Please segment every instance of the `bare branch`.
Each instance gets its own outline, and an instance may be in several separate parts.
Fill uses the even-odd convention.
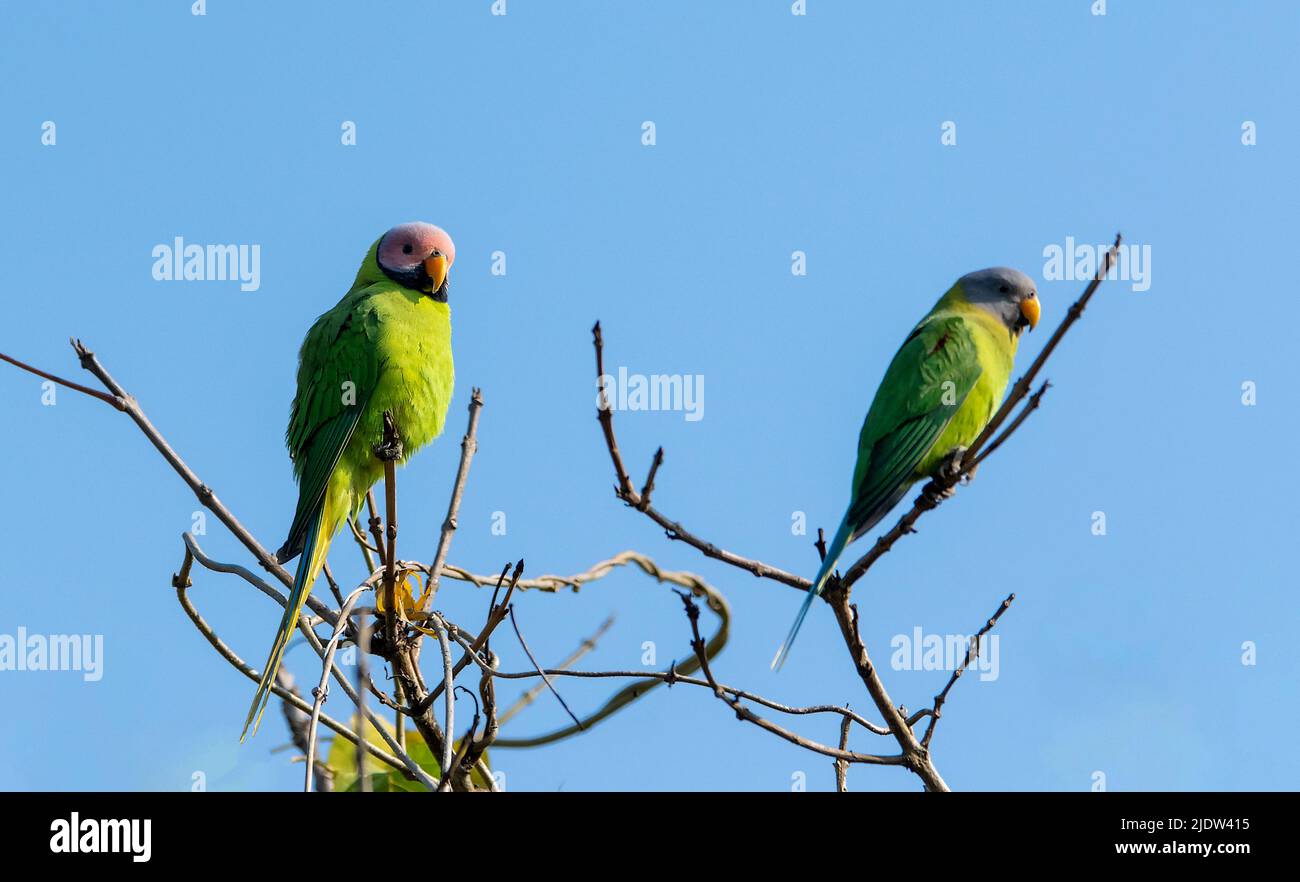
[[[461,456],[446,515],[441,530],[438,545],[429,572],[427,591],[431,597],[435,596],[451,544],[452,536],[458,525],[457,519],[471,462],[477,449],[477,429],[480,412],[483,406],[482,391],[475,386],[470,399],[468,427],[461,443]]]
[[[497,716],[494,677],[487,671],[483,671],[479,681],[479,693],[483,701],[483,711],[486,721],[482,737],[472,737],[477,721],[477,716],[469,734],[465,739],[464,756],[459,762],[459,768],[466,771],[475,768],[479,768],[490,791],[497,791],[497,785],[482,759],[485,753],[495,742],[500,730],[500,722]],[[488,669],[495,670],[499,662],[495,654],[485,648]]]
[[[709,608],[720,620],[717,630],[707,644],[707,654],[711,659],[721,651],[729,639],[730,607],[723,595],[697,575],[683,571],[662,570],[652,559],[635,552],[626,551],[596,565],[587,573],[569,578],[572,584],[581,584],[601,577],[617,566],[634,564],[659,582],[686,588],[695,596],[704,598]],[[661,684],[671,684],[683,674],[688,674],[698,669],[698,660],[691,658],[678,668],[672,668],[667,672],[635,672],[633,676],[638,679],[654,681],[629,684],[610,697],[597,711],[581,719],[581,725],[575,724],[538,736],[515,738],[498,738],[497,747],[532,747],[556,742],[580,733],[624,708]],[[547,585],[567,581],[558,577],[541,577]],[[548,677],[553,673],[550,669],[544,669]],[[481,658],[473,660],[482,666]]]
[[[933,764],[926,750],[920,743],[890,696],[878,674],[859,633],[856,611],[849,605],[847,591],[833,586],[826,596],[841,629],[842,635],[854,661],[854,666],[878,710],[884,718],[886,725],[902,749],[907,767],[920,777],[928,791],[948,791],[948,787]]]
[[[584,656],[596,648],[598,641],[613,625],[615,618],[611,613],[601,624],[595,632],[583,640],[580,646],[555,667],[559,669],[567,670]],[[499,724],[503,726],[526,707],[532,704],[545,688],[545,684],[541,683],[525,692],[500,716]]]
[[[446,737],[443,742],[440,766],[443,779],[439,789],[449,790],[453,776],[452,745],[455,730],[454,723],[454,679],[450,648],[447,636],[449,629],[448,624],[438,615],[433,612],[430,616],[441,650],[443,665],[443,686],[445,693],[445,717],[444,730]]]
[[[398,531],[396,497],[396,464],[403,456],[402,440],[391,411],[386,410],[383,415],[383,440],[375,449],[375,454],[382,462],[385,476],[386,542],[384,555],[385,571],[382,588],[385,609],[384,626],[385,647],[389,656],[402,650],[398,640],[396,598],[396,539]]]
[[[135,399],[127,393],[107,371],[92,352],[80,340],[72,339],[71,343],[83,367],[98,379],[110,391],[108,395],[33,367],[7,355],[0,354],[0,358],[24,370],[102,401],[131,417],[141,431],[190,488],[202,505],[211,511],[252,554],[265,569],[273,574],[287,587],[293,586],[292,578],[226,507],[211,488],[202,481],[151,423]],[[333,612],[321,602],[309,596],[307,603],[316,614],[333,626],[335,620]]]
[[[574,723],[580,730],[585,728],[583,724],[573,712],[540,666],[527,644],[518,625],[513,606],[509,610],[509,615],[513,629],[522,648],[547,687],[552,693]]]
[[[309,750],[309,714],[302,712],[292,701],[282,701],[281,706],[293,745],[306,757]],[[314,764],[315,786],[316,792],[330,792],[333,788],[333,770],[324,762],[318,760]],[[292,695],[300,697],[293,675],[282,666],[277,673],[276,681],[279,686]],[[313,730],[311,737],[316,737]]]
[[[186,579],[182,581],[173,581],[179,601],[184,611],[201,634],[226,661],[255,683],[260,682],[260,674],[248,665],[224,643],[199,613],[188,596],[187,589],[191,583]],[[379,760],[400,771],[410,771],[409,767],[402,760],[364,739],[347,726],[322,713],[320,719],[324,725],[361,748]],[[291,703],[299,710],[310,714],[312,708],[299,696],[286,690],[277,683],[272,685],[272,692],[286,702]]]
[[[1,352],[0,359],[18,367],[23,370],[51,381],[70,389],[101,400],[120,411],[126,411],[126,403],[122,398],[106,394],[34,367]]]
[[[509,612],[511,598],[524,568],[524,562],[521,558],[516,564],[504,599],[500,605],[496,604],[496,596],[511,566],[507,563],[499,577],[489,610],[488,619],[483,629],[473,641],[472,648],[464,654],[454,667],[452,680],[469,664],[471,652],[476,652],[485,647],[491,634]],[[450,687],[450,683],[445,679],[412,707],[412,713],[421,713],[427,710],[442,692]]]
[[[908,765],[908,759],[903,754],[887,756],[861,754],[827,746],[803,737],[756,714],[738,700],[730,696],[714,679],[698,624],[699,608],[686,592],[678,592],[684,603],[693,634],[691,645],[705,678],[716,697],[732,708],[738,718],[751,723],[800,747],[834,758],[838,761],[879,765]],[[847,728],[847,718],[843,726]]]
[[[636,494],[623,462],[613,430],[612,418],[612,408],[607,395],[607,377],[603,363],[603,341],[601,325],[597,320],[592,329],[596,358],[596,373],[599,392],[598,399],[598,420],[602,428],[617,478],[616,493],[626,501],[635,498]]]
[[[680,524],[669,519],[650,505],[649,491],[653,490],[653,480],[663,460],[661,447],[655,456],[642,494],[636,492],[624,466],[614,430],[612,408],[606,396],[603,361],[603,339],[600,322],[593,327],[593,343],[595,351],[597,379],[600,386],[598,418],[617,477],[616,495],[628,505],[644,513],[664,530],[669,539],[686,542],[707,556],[747,571],[758,577],[773,579],[796,588],[805,589],[809,586],[808,580],[756,560],[743,557],[697,537]]]
[[[373,489],[368,489],[366,496],[366,501],[368,513],[368,528],[374,540],[374,545],[367,547],[378,555],[381,566],[385,564],[385,545],[382,519],[378,515]]]
[[[643,512],[648,508],[653,490],[656,475],[664,460],[664,452],[661,445],[656,451],[637,503],[637,508]]]
[[[360,685],[369,679],[368,668],[368,658],[371,651],[371,630],[369,618],[363,615],[357,627],[357,665],[358,687],[353,695],[358,719],[370,719],[364,700],[365,691]],[[366,756],[364,751],[357,751],[355,755],[358,792],[371,792],[371,784],[366,765]],[[397,741],[395,736],[389,739],[378,721],[374,721],[375,728],[393,745],[394,751],[402,752],[404,748]],[[420,779],[428,787],[430,779],[426,776]]]
[[[304,792],[312,792],[316,767],[315,755],[317,727],[323,705],[328,693],[328,682],[337,648],[344,631],[345,624],[352,612],[354,606],[367,589],[363,587],[355,590],[346,598],[340,609],[339,622],[325,647],[325,654],[319,683],[313,691],[314,699],[307,729],[306,766],[304,785]],[[430,778],[425,786],[436,786]],[[362,719],[362,714],[358,712],[358,719]]]
[[[377,717],[366,709],[358,697],[359,693],[349,682],[341,670],[335,665],[330,665],[333,675],[350,700],[356,704],[361,715],[373,724],[383,739],[398,756],[405,756],[393,737],[381,724]],[[218,563],[206,557],[191,534],[186,533],[182,535],[186,546],[186,563],[183,569],[187,573],[192,561],[196,560],[213,571],[239,573],[256,585],[256,577],[243,568],[235,565]],[[319,639],[311,628],[311,624],[306,616],[299,616],[298,628],[319,658],[324,658],[325,650]],[[331,612],[331,624],[337,624],[338,616]],[[267,586],[266,590],[274,596],[277,592]],[[369,579],[364,585],[369,587],[374,583]],[[260,675],[254,674],[253,678],[260,681]],[[221,645],[212,643],[221,652]],[[410,759],[410,766],[419,767]],[[235,667],[245,667],[241,661]],[[287,601],[280,599],[281,605],[285,605]],[[371,685],[371,692],[379,692]],[[187,598],[182,598],[183,604],[188,602]],[[174,585],[179,577],[174,577]],[[200,632],[204,630],[205,625],[200,628]]]
[[[836,759],[833,764],[836,778],[837,792],[847,792],[847,779],[848,763],[841,759]],[[841,719],[839,750],[847,751],[848,739],[852,722],[850,718],[846,717]]]
[[[979,655],[982,638],[993,629],[1002,615],[1007,611],[1016,597],[1013,592],[1000,604],[998,608],[976,635],[970,640],[966,656],[950,677],[944,688],[935,698],[929,714],[930,720],[921,742],[922,746],[928,750],[936,725],[942,714],[942,708],[950,691],[972,661]]]

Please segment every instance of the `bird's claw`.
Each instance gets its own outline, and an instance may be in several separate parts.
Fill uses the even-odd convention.
[[[932,480],[925,485],[922,492],[932,503],[936,504],[955,495],[957,483],[968,481],[968,476],[962,474],[962,458],[968,448],[961,446],[952,450],[939,464],[935,470]]]
[[[937,480],[932,480],[925,485],[922,492],[923,496],[929,499],[932,506],[955,495],[956,489],[955,485],[941,483]]]
[[[377,458],[385,462],[393,462],[402,460],[404,450],[401,435],[397,428],[392,412],[386,410],[383,415],[383,441],[374,447],[374,452]]]
[[[404,450],[402,441],[399,439],[393,439],[392,441],[379,444],[374,447],[375,456],[380,460],[385,462],[392,461],[398,461],[402,459]]]
[[[940,463],[935,473],[935,477],[944,481],[954,483],[962,477],[962,460],[967,448],[963,446],[958,446],[951,451]]]

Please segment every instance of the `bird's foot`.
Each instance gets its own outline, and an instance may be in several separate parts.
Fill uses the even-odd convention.
[[[375,456],[380,460],[385,462],[392,461],[400,461],[403,456],[404,450],[401,438],[379,444],[374,447]]]
[[[383,441],[373,448],[376,457],[383,462],[399,461],[403,458],[404,449],[402,440],[392,415],[390,411],[385,411],[383,417],[384,428]]]
[[[956,486],[944,483],[936,479],[927,483],[922,489],[922,496],[927,499],[932,507],[949,498],[956,494]]]
[[[931,503],[936,505],[940,502],[955,495],[956,491],[956,485],[962,478],[962,458],[968,448],[962,446],[955,448],[940,462],[935,471],[933,479],[924,486],[923,493],[929,499]]]
[[[935,473],[936,479],[946,483],[954,483],[961,478],[962,460],[967,450],[966,446],[957,446],[939,463]]]

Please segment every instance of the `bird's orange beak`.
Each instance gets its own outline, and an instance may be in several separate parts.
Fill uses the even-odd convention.
[[[1031,330],[1035,328],[1038,323],[1040,316],[1040,304],[1037,296],[1020,301],[1020,310],[1023,317],[1028,324]]]
[[[446,278],[448,270],[448,262],[446,256],[436,251],[423,262],[426,271],[431,281],[431,290],[436,292],[441,288]]]

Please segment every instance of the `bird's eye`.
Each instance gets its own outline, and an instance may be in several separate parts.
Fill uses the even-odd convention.
[[[1028,299],[1033,299],[1037,296],[1035,291],[1031,291],[1028,296]]]
[[[999,291],[1002,293],[1009,293],[1009,287],[1005,284],[1000,286]]]
[[[403,246],[403,254],[411,254],[413,250],[413,246],[409,243],[408,243]]]

